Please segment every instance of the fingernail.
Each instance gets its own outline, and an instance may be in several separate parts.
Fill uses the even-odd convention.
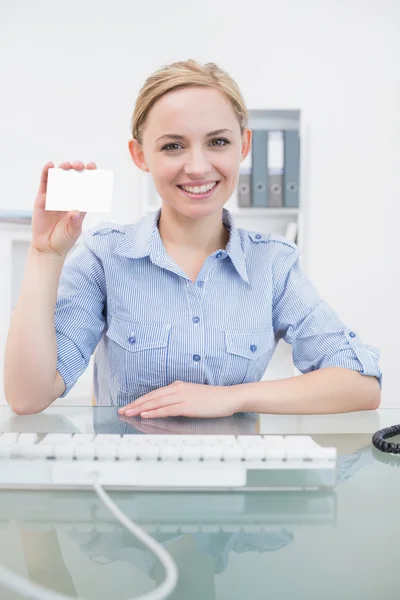
[[[72,216],[72,220],[75,222],[78,222],[81,218],[82,215],[79,213],[77,213]]]

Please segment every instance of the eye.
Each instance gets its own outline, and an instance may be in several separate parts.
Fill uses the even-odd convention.
[[[212,140],[212,142],[210,143],[214,144],[214,142],[224,142],[221,144],[219,144],[215,147],[222,147],[227,145],[230,144],[230,141],[225,138],[219,138]]]
[[[166,144],[162,149],[162,151],[166,150],[167,151],[173,151],[178,149],[180,148],[176,148],[177,146],[179,147],[180,145],[176,143]]]

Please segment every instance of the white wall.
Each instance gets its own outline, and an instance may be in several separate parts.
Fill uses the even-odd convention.
[[[300,108],[306,128],[306,179],[303,186],[305,211],[305,268],[322,294],[365,341],[380,348],[385,375],[384,406],[400,406],[400,395],[396,397],[396,342],[400,332],[392,283],[398,274],[395,223],[400,187],[398,161],[400,154],[400,96],[399,57],[400,4],[395,0],[273,0],[239,2],[232,0],[204,0],[196,6],[184,0],[155,0],[151,2],[92,0],[57,3],[47,0],[14,2],[5,0],[0,4],[0,170],[1,182],[0,209],[32,207],[41,167],[48,160],[95,160],[100,168],[115,169],[115,199],[112,219],[128,222],[139,216],[138,174],[128,154],[129,124],[136,96],[145,78],[161,64],[189,58],[220,63],[238,82],[250,108]],[[91,214],[85,221],[87,228],[109,215]]]

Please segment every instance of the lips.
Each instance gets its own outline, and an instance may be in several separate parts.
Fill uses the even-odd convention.
[[[179,187],[183,189],[189,193],[206,193],[212,189],[219,182],[216,180],[212,181],[207,181],[200,183],[196,183],[178,184],[178,188]],[[208,188],[206,189],[202,189],[204,190],[200,191],[201,188]],[[197,190],[198,191],[193,191],[193,190]]]
[[[210,190],[206,192],[202,193],[194,193],[188,192],[185,190],[179,185],[177,185],[178,189],[187,197],[193,199],[203,199],[208,198],[214,193],[218,186],[220,182],[218,181],[214,187]],[[200,186],[192,186],[195,187],[202,187]]]

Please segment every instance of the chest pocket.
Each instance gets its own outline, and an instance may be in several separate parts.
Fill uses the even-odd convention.
[[[242,383],[246,383],[259,381],[264,373],[275,349],[275,342],[273,330],[270,328],[261,330],[227,330],[224,332],[226,349],[226,358],[220,385],[236,385]]]
[[[167,359],[168,347],[171,324],[164,323],[137,321],[131,321],[112,316],[110,325],[106,333],[109,349],[111,378],[118,389],[127,393],[141,394],[147,388],[154,388],[166,385],[167,371]]]

